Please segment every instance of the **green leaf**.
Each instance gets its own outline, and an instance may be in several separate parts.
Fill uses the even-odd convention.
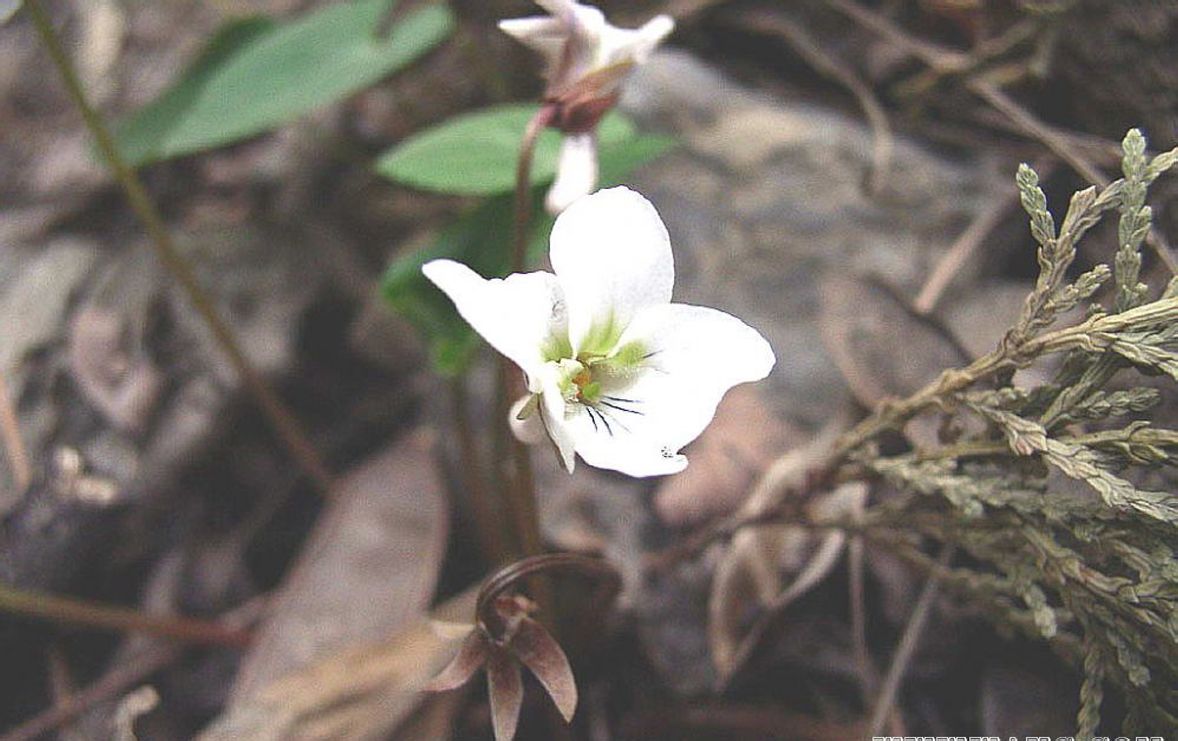
[[[382,280],[382,292],[393,308],[413,323],[426,340],[434,366],[442,375],[460,375],[468,366],[478,345],[477,337],[455,310],[450,300],[422,275],[421,266],[431,259],[448,258],[463,262],[481,275],[489,277],[506,275],[511,266],[514,197],[513,193],[500,193],[487,198],[444,230],[428,248],[395,258]],[[628,139],[603,141],[599,153],[602,188],[618,184],[633,169],[661,155],[674,146],[674,140],[666,136],[638,135],[626,120],[615,114],[618,130],[628,132]],[[533,188],[532,216],[528,240],[529,263],[535,263],[546,253],[549,238],[555,219],[544,210],[543,201],[546,185],[538,182]],[[513,137],[518,141],[533,107],[528,107]]]
[[[483,276],[504,275],[509,269],[513,222],[513,195],[501,195],[486,200],[444,230],[429,247],[393,260],[382,281],[383,294],[392,306],[412,323],[426,339],[434,366],[442,375],[458,375],[468,366],[477,345],[475,334],[455,310],[450,300],[422,275],[421,266],[432,259],[447,258],[463,262]],[[553,221],[541,208],[541,192],[538,188],[533,196],[534,217],[529,246],[530,253],[546,244]]]
[[[382,155],[376,164],[376,171],[387,178],[418,188],[459,195],[491,195],[513,191],[522,134],[539,107],[531,104],[508,104],[458,116],[409,138]],[[560,145],[560,133],[552,129],[542,132],[537,143],[533,161],[532,182],[538,186],[554,179]],[[634,126],[619,114],[611,112],[598,125],[599,148],[604,151],[615,145],[635,138]]]
[[[232,22],[220,30],[197,59],[165,93],[119,127],[116,140],[128,162],[137,165],[213,148],[267,131],[308,112],[352,94],[376,82],[422,55],[450,34],[453,24],[452,14],[441,4],[429,4],[401,18],[386,37],[374,35],[394,0],[352,0],[340,2],[289,24],[278,25],[259,17]]]
[[[616,143],[603,143],[599,152],[599,188],[609,187],[621,184],[631,172],[641,166],[658,158],[676,146],[676,140],[670,136],[647,134],[642,134]]]

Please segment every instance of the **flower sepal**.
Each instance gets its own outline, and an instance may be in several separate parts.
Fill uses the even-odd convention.
[[[493,729],[497,741],[509,741],[515,736],[524,694],[522,671],[524,666],[535,676],[566,722],[571,722],[578,704],[578,692],[570,664],[564,651],[544,626],[533,617],[538,608],[531,599],[512,590],[516,581],[550,568],[565,568],[593,575],[607,575],[604,585],[610,594],[615,594],[619,579],[614,570],[598,560],[574,554],[547,554],[522,560],[504,567],[485,582],[478,596],[475,622],[458,637],[462,642],[454,658],[426,687],[426,691],[448,691],[464,685],[481,670],[486,670]],[[453,635],[452,624],[446,624],[446,634]],[[610,600],[602,600],[598,605],[608,604]]]

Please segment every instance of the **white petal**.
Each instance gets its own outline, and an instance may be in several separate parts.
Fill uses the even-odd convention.
[[[586,463],[593,466],[617,471],[635,477],[644,477],[677,473],[687,467],[687,459],[662,443],[655,436],[659,430],[636,413],[623,412],[600,404],[594,408],[577,405],[575,416],[567,422],[575,441],[576,451]],[[618,403],[619,407],[637,406]]]
[[[652,52],[659,45],[674,31],[675,23],[671,17],[666,15],[659,15],[649,21],[637,30],[638,37],[632,51],[635,61],[640,64],[644,63]]]
[[[590,334],[620,334],[637,312],[644,308],[667,304],[670,300],[674,278],[673,258],[667,232],[655,209],[644,197],[624,187],[600,191],[578,200],[559,216],[552,231],[550,258],[567,303],[569,327],[574,353],[584,349]]]
[[[558,62],[569,34],[567,25],[558,19],[547,17],[529,17],[525,18],[499,20],[498,27],[504,32],[543,54],[547,62],[552,66]]]
[[[767,341],[754,329],[735,317],[714,309],[682,304],[670,304],[644,310],[630,325],[621,343],[640,342],[645,356],[642,369],[630,386],[617,393],[635,402],[627,405],[641,411],[645,436],[675,452],[697,437],[713,418],[718,404],[729,388],[741,383],[759,380],[767,376],[775,363],[775,356]]]
[[[593,131],[582,134],[570,134],[563,137],[557,168],[556,178],[546,197],[546,207],[551,214],[559,214],[569,207],[575,201],[590,194],[596,186],[598,175],[598,165],[596,135]]]
[[[567,321],[561,289],[554,276],[545,272],[509,275],[506,279],[484,279],[463,264],[449,260],[435,260],[423,265],[422,272],[453,301],[460,315],[493,347],[514,362],[531,377],[543,363],[545,351],[555,339],[567,337]]]
[[[599,68],[622,62],[645,63],[653,51],[674,29],[674,21],[669,16],[661,15],[652,19],[637,30],[622,29],[607,24],[600,35],[595,58],[595,67]]]

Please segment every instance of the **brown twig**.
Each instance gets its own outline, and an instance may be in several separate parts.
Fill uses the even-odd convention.
[[[39,0],[26,0],[24,5],[71,97],[111,171],[123,189],[132,208],[143,224],[161,262],[180,285],[242,380],[245,386],[295,461],[325,494],[332,487],[332,476],[296,419],[245,355],[229,327],[219,315],[212,301],[201,286],[192,267],[176,246],[163,220],[135,171],[124,159],[102,117],[90,103],[75,70]]]
[[[508,556],[510,551],[500,514],[491,501],[484,476],[485,468],[471,429],[469,414],[470,402],[465,378],[458,377],[451,380],[452,418],[454,422],[458,446],[462,457],[460,464],[462,482],[470,499],[474,514],[476,530],[485,556],[491,564],[502,563]]]
[[[158,644],[148,647],[127,663],[109,670],[98,680],[71,696],[68,701],[57,705],[13,728],[0,737],[0,741],[34,741],[65,725],[89,709],[120,696],[178,659],[185,653],[183,647],[172,644]]]
[[[138,632],[185,642],[224,646],[243,647],[249,644],[250,634],[242,630],[232,629],[216,623],[184,617],[155,617],[132,609],[19,590],[0,584],[0,612],[39,618],[91,628],[124,632]]]
[[[997,198],[974,219],[969,226],[954,242],[941,258],[933,269],[914,302],[913,309],[921,315],[927,315],[932,312],[944,291],[952,280],[987,237],[1001,222],[1007,210],[1017,202],[1017,192],[1011,188],[1006,196]],[[1041,164],[1036,170],[1043,172]]]
[[[848,548],[849,594],[852,642],[859,675],[861,696],[865,707],[869,705],[876,696],[880,680],[878,669],[869,652],[866,632],[865,571],[865,538],[861,533],[849,536]],[[898,736],[907,736],[902,715],[897,708],[890,715],[889,735]]]
[[[827,4],[854,20],[862,26],[885,38],[893,44],[919,59],[942,74],[952,74],[970,67],[972,57],[966,53],[958,52],[913,37],[889,19],[851,0],[826,0]]]
[[[95,682],[72,695],[69,702],[52,707],[0,736],[0,741],[34,741],[63,726],[95,706],[118,697],[185,655],[187,645],[170,643],[150,643],[125,662],[108,670]],[[256,620],[265,605],[265,600],[258,598],[250,601],[230,611],[219,621],[227,629],[240,629]]]
[[[972,75],[965,78],[967,88],[1009,119],[1027,136],[1039,142],[1093,185],[1104,187],[1110,182],[1072,140],[1069,136],[1044,123],[1002,91],[994,81],[984,76]],[[826,0],[827,4],[911,54],[941,74],[959,74],[972,66],[971,55],[952,51],[915,38],[887,18],[850,0]],[[1151,229],[1147,242],[1172,274],[1178,274],[1178,260],[1162,235],[1155,229]]]
[[[1009,119],[1028,136],[1038,141],[1092,184],[1101,187],[1107,186],[1108,180],[1092,162],[1073,147],[1067,137],[1048,125],[1041,122],[1029,111],[1011,98],[992,82],[984,78],[976,77],[968,79],[966,84],[969,89]]]
[[[1038,19],[1027,19],[1010,27],[998,36],[985,39],[971,49],[966,63],[963,67],[949,71],[944,69],[926,69],[912,78],[897,85],[897,93],[901,96],[913,96],[927,93],[947,77],[967,75],[978,70],[988,63],[1005,55],[1025,42],[1034,38],[1043,25]]]
[[[662,550],[646,555],[644,565],[644,571],[651,573],[665,572],[680,563],[700,553],[711,544],[727,540],[744,528],[775,522],[788,521],[792,522],[799,512],[801,499],[806,495],[799,492],[788,492],[788,496],[782,497],[787,501],[777,506],[768,508],[749,515],[734,515],[704,526]]]
[[[974,78],[967,83],[970,89],[988,102],[997,110],[1005,115],[1028,135],[1039,141],[1093,185],[1103,188],[1109,184],[1109,179],[1100,172],[1090,159],[1074,146],[1065,135],[1041,122],[1032,114],[988,81]],[[1146,241],[1172,275],[1178,275],[1178,260],[1162,234],[1155,228],[1151,226]]]
[[[527,446],[509,433],[508,418],[513,398],[518,396],[519,375],[510,360],[500,354],[498,358],[498,384],[493,435],[495,459],[492,463],[502,499],[514,526],[517,544],[523,556],[538,556],[542,551],[542,541],[530,453]],[[534,151],[540,135],[556,115],[556,106],[545,103],[528,123],[521,141],[515,179],[511,270],[519,273],[526,269],[528,237],[532,201],[531,186],[531,173]],[[547,582],[540,577],[532,581],[533,595],[550,621],[555,617],[555,606]],[[512,474],[508,474],[503,466],[508,455],[512,464]]]
[[[848,549],[849,594],[852,642],[860,681],[860,688],[864,704],[869,703],[875,696],[879,680],[878,672],[869,652],[866,633],[865,566],[865,550],[862,535],[850,536]]]
[[[880,735],[887,720],[893,709],[899,688],[906,673],[928,618],[938,590],[939,579],[934,575],[929,576],[914,607],[885,677],[871,716],[869,737]],[[938,564],[943,567],[947,566],[953,554],[953,546],[945,545],[938,559]]]
[[[61,639],[52,640],[46,649],[47,681],[53,706],[57,707],[71,704],[77,692],[77,688]]]
[[[4,374],[0,371],[0,429],[12,468],[14,482],[17,492],[23,492],[29,485],[31,481],[31,468],[28,455],[20,433],[19,422],[7,388],[6,380]]]
[[[867,119],[873,135],[873,152],[869,186],[871,193],[879,193],[888,182],[894,147],[894,138],[886,111],[874,93],[852,69],[824,51],[811,35],[802,26],[779,14],[766,11],[753,11],[740,14],[739,20],[753,30],[772,33],[783,39],[815,70],[845,87],[857,100]]]
[[[506,423],[517,375],[510,361],[500,355],[499,365],[498,416],[494,428],[500,441],[499,449],[510,453],[514,466],[514,476],[505,488],[505,498],[511,512],[520,546],[525,556],[538,555],[542,550],[535,491],[529,452],[525,445],[511,436]],[[512,266],[514,273],[526,270],[528,233],[531,211],[531,169],[535,147],[539,137],[557,112],[555,106],[545,103],[529,122],[522,137],[515,179]]]

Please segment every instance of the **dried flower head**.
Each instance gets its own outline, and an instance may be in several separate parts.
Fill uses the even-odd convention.
[[[502,594],[493,598],[483,611],[492,619],[469,627],[457,654],[426,688],[431,691],[445,691],[464,685],[482,668],[486,668],[493,727],[497,741],[510,741],[515,735],[523,699],[522,667],[527,667],[552,699],[565,721],[571,722],[578,700],[576,683],[566,655],[557,642],[543,626],[530,616],[537,609],[533,602],[520,594]]]
[[[500,29],[542,54],[545,59],[545,103],[553,108],[551,125],[564,133],[555,181],[545,202],[550,212],[559,213],[577,199],[593,191],[598,177],[596,127],[601,118],[617,101],[620,84],[635,65],[644,63],[651,53],[674,28],[673,19],[661,14],[638,29],[623,29],[611,25],[599,9],[570,0],[536,0],[551,15],[500,21]]]

